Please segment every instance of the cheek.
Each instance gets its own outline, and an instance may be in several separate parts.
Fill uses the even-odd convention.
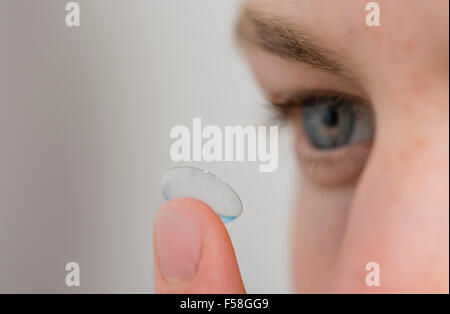
[[[299,292],[448,292],[449,252],[449,196],[448,101],[446,106],[440,106],[442,99],[429,100],[438,110],[424,110],[424,100],[404,108],[387,103],[383,114],[379,114],[376,140],[364,170],[355,186],[329,189],[320,188],[304,178],[299,189],[294,230],[294,267],[297,288]],[[380,268],[380,286],[367,286],[366,281],[369,272],[366,267],[370,262],[376,262]]]
[[[432,130],[446,125],[446,133],[448,137],[448,122],[436,121],[430,124],[425,115],[421,119],[417,119],[415,124],[395,124],[395,128],[386,121],[381,121],[379,134],[370,159],[355,191],[354,198],[349,209],[345,234],[343,238],[333,280],[333,291],[342,292],[448,292],[449,247],[448,150],[448,138],[443,140]],[[380,286],[367,286],[365,279],[369,272],[365,268],[369,262],[376,262],[380,268]]]
[[[353,192],[353,187],[348,187],[328,189],[319,188],[306,179],[300,182],[300,187],[297,194],[298,198],[295,209],[295,217],[293,226],[293,241],[295,285],[298,292],[307,293],[321,292],[328,288],[330,284],[330,279],[333,272],[340,246],[341,240],[345,230],[349,205]]]

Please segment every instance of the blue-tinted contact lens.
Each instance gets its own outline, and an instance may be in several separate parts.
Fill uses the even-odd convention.
[[[231,221],[241,215],[243,209],[241,200],[235,191],[226,183],[222,179],[211,173],[205,170],[192,167],[175,167],[167,171],[161,178],[161,186],[164,197],[167,201],[178,198],[187,198],[185,197],[195,198],[203,202],[212,208],[220,217],[224,223]]]

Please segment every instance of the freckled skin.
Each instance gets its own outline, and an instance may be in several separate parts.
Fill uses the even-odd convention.
[[[364,23],[366,1],[347,1],[343,2],[295,0],[264,1],[250,0],[246,6],[301,23],[320,37],[322,43],[344,54],[352,69],[361,79],[361,86],[370,97],[376,117],[376,135],[369,157],[360,176],[353,184],[326,188],[317,184],[307,176],[299,174],[298,199],[293,212],[295,218],[292,223],[293,262],[296,292],[430,292],[449,293],[449,147],[448,46],[448,1],[399,1],[380,1],[381,23],[380,28],[368,28]],[[247,46],[246,53],[251,67],[264,91],[269,97],[286,88],[325,84],[330,88],[352,92],[353,88],[308,68],[282,60]],[[365,283],[365,265],[373,260],[380,265],[381,283],[380,287],[368,287]]]

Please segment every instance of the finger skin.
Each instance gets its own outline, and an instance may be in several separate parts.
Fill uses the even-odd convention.
[[[201,248],[199,260],[196,271],[193,277],[186,281],[180,282],[171,282],[166,280],[160,271],[160,267],[157,246],[157,236],[154,227],[154,271],[155,293],[218,293],[241,294],[245,292],[233,247],[227,231],[223,223],[217,214],[209,207],[204,203],[196,199],[190,198],[183,198],[170,201],[164,204],[157,213],[155,221],[155,226],[158,220],[158,217],[162,211],[177,211],[186,216],[200,229],[201,239]]]

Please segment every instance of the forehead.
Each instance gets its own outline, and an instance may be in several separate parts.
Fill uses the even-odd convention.
[[[267,13],[282,17],[294,23],[298,23],[307,26],[324,27],[333,23],[337,23],[343,27],[354,26],[358,23],[358,19],[350,19],[348,18],[360,8],[363,14],[366,1],[361,0],[347,1],[338,1],[290,0],[248,0],[245,7]]]
[[[402,0],[381,0],[375,1],[380,6],[380,27],[369,27],[366,23],[366,4],[371,1],[361,0],[348,0],[344,1],[330,0],[248,0],[243,7],[243,11],[257,11],[284,21],[295,24],[308,31],[319,45],[331,49],[340,57],[348,62],[348,66],[359,71],[362,78],[370,77],[379,80],[381,85],[390,83],[386,80],[387,73],[393,82],[408,77],[420,77],[428,73],[442,72],[446,69],[448,74],[448,0],[433,0],[433,5],[426,1]]]
[[[372,1],[379,4],[381,25],[377,32],[366,25],[366,16],[369,12],[365,10],[368,0],[248,0],[244,7],[281,17],[293,23],[297,23],[314,31],[327,39],[337,38],[354,40],[361,36],[372,36],[375,41],[380,37],[387,38],[404,37],[409,35],[424,39],[432,34],[431,30],[439,29],[438,33],[448,40],[448,14],[449,0],[433,0],[433,6],[429,1],[417,0],[382,0]],[[381,32],[384,36],[377,36]]]

